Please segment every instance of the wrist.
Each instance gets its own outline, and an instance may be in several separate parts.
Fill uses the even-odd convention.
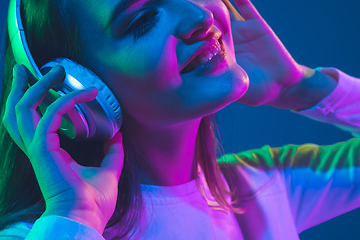
[[[320,102],[325,98],[332,92],[333,92],[337,85],[337,80],[335,76],[331,76],[320,71],[316,71],[312,69],[302,66],[304,70],[303,78],[296,84],[290,87],[282,89],[281,96],[276,103],[271,106],[291,110],[300,111],[312,108]]]
[[[69,211],[55,210],[47,210],[40,216],[43,217],[52,215],[64,217],[78,222],[86,225],[94,229],[100,233],[102,235],[106,225],[99,217],[98,214],[89,212],[90,211],[83,211],[73,210]]]

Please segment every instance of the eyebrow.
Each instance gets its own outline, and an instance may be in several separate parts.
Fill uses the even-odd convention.
[[[106,31],[113,22],[114,22],[115,18],[123,12],[128,8],[141,0],[120,0],[116,5],[112,11],[110,15],[110,17],[105,27],[105,29]]]

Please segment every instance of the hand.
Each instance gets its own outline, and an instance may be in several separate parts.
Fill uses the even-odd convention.
[[[279,102],[282,96],[289,89],[297,84],[305,77],[311,76],[314,72],[313,70],[298,64],[289,53],[276,35],[264,20],[249,0],[234,0],[237,6],[245,20],[244,22],[230,12],[232,30],[236,59],[238,64],[245,70],[249,77],[250,83],[249,88],[243,97],[237,101],[251,106],[268,105],[277,107],[281,105]]]
[[[100,167],[88,167],[80,166],[65,150],[60,147],[59,138],[56,132],[60,125],[62,115],[68,112],[77,104],[93,100],[97,95],[97,89],[75,91],[59,98],[49,106],[41,119],[35,110],[44,98],[49,89],[64,79],[65,73],[63,67],[56,67],[35,84],[26,90],[29,78],[34,76],[22,65],[15,65],[14,70],[14,77],[11,91],[7,100],[3,121],[4,125],[15,142],[27,155],[31,163],[35,173],[46,204],[46,210],[42,216],[53,215],[63,216],[83,223],[94,228],[102,234],[107,223],[115,209],[117,199],[119,178],[123,167],[124,155],[122,143],[122,136],[120,132],[112,139],[105,143],[105,151],[106,155],[102,162]]]

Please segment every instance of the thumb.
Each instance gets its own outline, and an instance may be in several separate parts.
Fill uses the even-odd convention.
[[[104,168],[109,170],[113,172],[117,178],[117,180],[119,180],[123,168],[124,160],[123,140],[121,132],[119,130],[113,138],[109,140],[104,143],[104,150],[105,156],[101,164],[100,168]]]

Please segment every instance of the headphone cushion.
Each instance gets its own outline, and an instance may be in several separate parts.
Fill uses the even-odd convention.
[[[100,104],[108,114],[110,114],[111,118],[115,118],[116,124],[118,129],[115,130],[115,133],[120,129],[122,121],[122,115],[120,105],[116,98],[112,92],[104,82],[95,74],[92,71],[76,62],[66,58],[58,58],[49,62],[40,69],[43,70],[46,68],[52,68],[57,65],[62,65],[65,69],[68,81],[65,84],[72,90],[78,90],[85,89],[91,87],[96,87],[99,93],[98,96],[100,100]]]

